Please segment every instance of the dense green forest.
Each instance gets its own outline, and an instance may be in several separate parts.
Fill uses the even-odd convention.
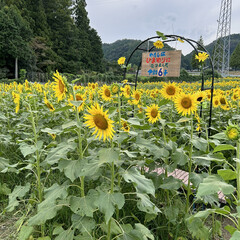
[[[104,57],[105,58],[109,61],[117,60],[119,57],[124,56],[129,57],[131,53],[141,41],[142,40],[122,39],[124,40],[119,40],[113,43],[109,44],[104,43],[103,45],[103,49]],[[186,56],[182,55],[181,61],[181,67],[190,70],[194,67],[192,67],[192,62],[194,50],[192,52],[186,55]],[[231,55],[236,47],[240,41],[240,34],[232,34],[230,37],[230,51]],[[132,57],[130,63],[138,65],[141,60],[141,57],[142,51],[137,50]],[[216,41],[213,41],[213,42],[205,46],[209,53],[212,55],[213,51]],[[173,50],[173,48],[166,44],[165,45],[164,50]],[[152,43],[150,41],[149,46],[151,49]]]
[[[86,71],[102,71],[103,58],[102,43],[97,31],[91,27],[86,8],[86,0],[1,0],[0,7],[0,77],[14,78],[15,66],[19,69],[26,69],[29,79],[34,78],[29,74],[40,73],[49,73],[57,69],[61,72],[72,73],[76,74]]]

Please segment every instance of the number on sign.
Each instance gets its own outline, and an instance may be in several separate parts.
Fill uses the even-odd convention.
[[[163,74],[162,69],[161,67],[158,72],[158,76],[160,76],[160,78]]]

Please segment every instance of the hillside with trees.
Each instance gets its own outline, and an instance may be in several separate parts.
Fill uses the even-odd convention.
[[[102,60],[103,56],[101,40],[96,30],[91,27],[86,8],[86,0],[34,0],[5,0],[0,2],[0,77],[14,78],[15,67],[18,73],[20,68],[26,69],[28,73],[28,78],[34,79],[34,74],[39,73],[49,73],[57,69],[61,72],[72,73],[76,74],[86,71],[102,71]]]
[[[118,57],[124,56],[127,58],[129,57],[132,51],[136,48],[139,43],[141,43],[141,40],[125,39],[121,40],[118,40],[113,43],[103,44],[103,48],[104,58],[109,61],[117,61]],[[192,52],[186,55],[182,55],[181,62],[181,67],[186,69],[189,70],[196,68],[197,68],[196,62],[193,60],[194,58],[193,54],[194,52],[193,50]],[[240,41],[240,34],[232,34],[230,38],[231,39],[230,50],[231,55],[236,47]],[[142,51],[138,51],[132,56],[130,63],[138,65],[141,60]],[[209,53],[212,54],[216,41],[213,41],[213,42],[205,46]],[[173,48],[166,44],[163,50],[174,50]],[[204,41],[200,36],[199,42],[204,45]],[[153,42],[150,42],[150,46],[151,48]],[[194,61],[195,65],[192,66],[192,65]],[[146,44],[144,47],[147,48]]]

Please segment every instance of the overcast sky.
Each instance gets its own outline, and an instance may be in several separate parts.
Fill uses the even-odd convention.
[[[198,41],[202,34],[205,46],[216,39],[217,29],[217,21],[219,17],[221,2],[221,0],[86,0],[87,6],[88,16],[90,20],[90,26],[96,30],[101,38],[103,43],[111,43],[121,39],[134,39],[143,40],[156,35],[156,31],[162,32],[165,34],[175,34]],[[231,33],[240,33],[240,0],[232,0],[232,16]],[[171,46],[183,51],[185,55],[193,49],[186,43],[173,43]]]

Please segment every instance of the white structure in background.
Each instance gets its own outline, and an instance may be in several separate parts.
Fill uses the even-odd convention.
[[[229,75],[230,50],[230,40],[231,20],[232,4],[232,0],[222,0],[221,3],[220,13],[218,23],[217,37],[214,49],[213,61],[214,67],[222,76],[226,76]]]

